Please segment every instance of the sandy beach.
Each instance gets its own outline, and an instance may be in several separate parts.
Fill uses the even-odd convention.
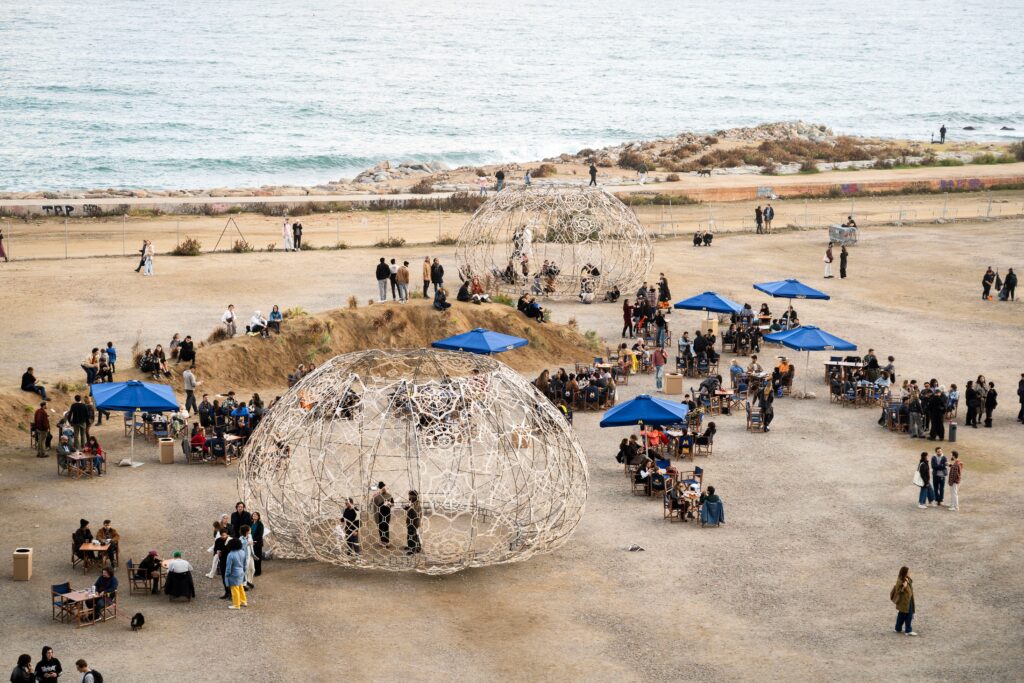
[[[966,465],[961,512],[917,508],[911,477],[918,452],[934,447],[878,428],[878,410],[829,405],[821,378],[822,354],[811,354],[809,383],[818,400],[779,400],[771,434],[748,434],[741,416],[722,416],[713,457],[696,461],[725,500],[728,525],[711,530],[662,520],[661,501],[631,496],[612,447],[629,429],[599,430],[597,413],[577,413],[574,425],[590,459],[591,489],[583,522],[564,550],[520,564],[433,578],[347,571],[306,562],[268,561],[246,613],[228,613],[214,583],[200,578],[198,600],[186,606],[124,592],[121,613],[145,612],[147,628],[132,635],[125,619],[79,631],[50,622],[47,587],[60,581],[87,582],[67,561],[67,539],[79,519],[113,519],[123,538],[124,557],[181,549],[197,570],[207,568],[210,523],[237,499],[233,468],[158,464],[154,448],[141,449],[142,468],[114,470],[98,482],[57,479],[52,459],[34,459],[24,435],[0,445],[0,483],[7,522],[0,532],[3,547],[33,546],[36,573],[30,583],[0,582],[0,602],[17,607],[0,614],[0,626],[11,651],[35,652],[46,641],[67,661],[84,654],[108,677],[129,681],[170,669],[191,680],[219,679],[410,680],[580,679],[599,680],[1018,680],[1024,675],[1021,565],[1024,502],[1016,406],[1022,303],[980,302],[978,285],[984,268],[1024,263],[1024,221],[1004,220],[867,229],[851,252],[849,279],[822,281],[820,270],[826,232],[818,228],[773,235],[732,234],[698,250],[685,239],[659,241],[652,276],[665,272],[675,300],[711,288],[756,308],[765,299],[751,283],[796,276],[831,293],[830,302],[797,302],[801,319],[895,359],[900,377],[962,384],[983,372],[1001,394],[992,430],[960,428],[956,445]],[[123,258],[23,261],[2,266],[8,301],[31,301],[43,292],[46,306],[21,306],[0,333],[6,383],[30,363],[45,380],[78,379],[79,356],[110,338],[125,352],[138,337],[144,345],[167,342],[174,331],[206,338],[229,301],[246,315],[254,308],[301,306],[310,311],[344,307],[351,294],[363,305],[375,292],[371,269],[378,254],[420,262],[425,252],[452,264],[450,247],[208,255],[194,259],[160,258],[153,278],[136,276]],[[609,346],[617,343],[621,316],[617,306],[553,302],[554,320],[597,331]],[[888,592],[902,563],[914,570],[918,640],[895,635]],[[97,431],[114,460],[129,446],[118,424]],[[284,390],[284,377],[269,376],[252,388],[271,396]],[[653,377],[641,375],[624,388],[622,398],[653,389]],[[695,328],[704,314],[676,312],[673,331]],[[426,242],[437,224],[419,225]],[[642,544],[646,552],[627,553],[630,543]],[[202,237],[218,230],[211,218]]]

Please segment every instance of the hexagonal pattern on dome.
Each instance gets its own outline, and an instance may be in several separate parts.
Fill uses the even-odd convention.
[[[587,493],[588,472],[582,448],[563,416],[525,379],[492,357],[435,350],[373,350],[337,356],[300,381],[267,412],[250,439],[238,472],[241,496],[262,511],[280,557],[313,558],[338,565],[443,574],[470,567],[517,561],[557,548],[566,541],[581,517]]]

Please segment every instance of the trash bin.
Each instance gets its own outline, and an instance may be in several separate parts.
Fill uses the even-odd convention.
[[[13,554],[13,579],[16,581],[26,581],[30,580],[32,572],[32,556],[33,552],[31,548],[16,548]]]
[[[948,428],[948,442],[952,443],[956,442],[957,424],[956,422],[950,422]]]
[[[666,374],[664,384],[664,393],[667,395],[681,395],[683,392],[683,376],[679,373],[670,372]]]
[[[159,444],[160,464],[173,464],[174,460],[174,440],[171,438],[159,438]]]

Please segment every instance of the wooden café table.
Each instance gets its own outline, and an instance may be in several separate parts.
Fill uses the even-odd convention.
[[[90,609],[88,602],[97,599],[101,596],[90,587],[86,589],[72,591],[62,595],[60,597],[64,604],[64,609],[67,623],[73,624],[79,628],[92,625],[95,621],[91,618]]]
[[[82,543],[78,549],[84,552],[90,551],[96,553],[100,559],[105,556],[111,545],[93,541],[95,542]],[[83,571],[88,572],[91,567],[91,561],[87,555],[83,562]],[[99,560],[102,567],[102,559]]]
[[[65,457],[68,463],[67,472],[67,476],[75,479],[86,478],[92,478],[96,473],[94,467],[94,455],[76,452]]]

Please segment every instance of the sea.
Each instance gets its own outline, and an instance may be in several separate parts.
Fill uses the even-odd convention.
[[[1024,136],[1024,0],[902,0],[894,1],[676,0],[386,0],[375,2],[292,0],[0,0],[0,191],[122,187],[178,189],[321,183],[353,175],[381,161],[443,161],[452,166],[536,159],[625,141],[786,120],[823,123],[842,133],[928,140],[945,123],[951,139],[1001,140]]]

